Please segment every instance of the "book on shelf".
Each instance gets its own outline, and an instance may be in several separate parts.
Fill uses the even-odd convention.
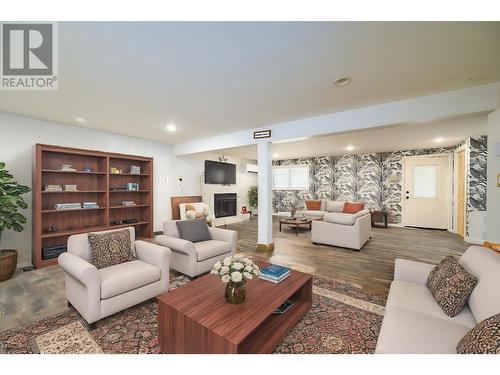
[[[132,191],[136,191],[140,190],[139,188],[139,184],[137,183],[127,183],[127,190]]]
[[[99,208],[98,204],[96,203],[98,202],[83,202],[83,208],[86,209],[95,208]]]
[[[128,207],[132,207],[136,206],[135,202],[133,201],[122,201],[122,205]]]
[[[74,166],[69,164],[63,164],[59,170],[62,171],[67,171],[72,172],[76,171],[76,167],[75,169]]]
[[[59,191],[63,191],[63,189],[61,185],[60,185],[49,184],[44,186],[44,191],[48,192]]]
[[[80,203],[59,203],[55,204],[55,209],[58,210],[77,209],[81,209],[82,207]]]

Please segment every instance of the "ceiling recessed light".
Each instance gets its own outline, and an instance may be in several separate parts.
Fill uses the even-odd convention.
[[[276,154],[273,154],[274,159],[275,158],[279,157],[279,154],[275,153]]]
[[[76,116],[78,117],[74,117],[74,120],[78,122],[83,124],[87,123],[87,120],[84,118],[80,117]]]
[[[350,77],[341,77],[339,78],[338,78],[334,81],[335,85],[340,86],[344,86],[349,84],[352,80]]]
[[[442,138],[438,138],[434,139],[435,144],[436,143],[440,143],[444,141],[444,139]]]
[[[177,128],[176,127],[174,124],[169,124],[166,126],[166,130],[170,132],[175,132]]]
[[[350,145],[346,147],[345,150],[350,151],[354,150],[354,147],[351,145]]]

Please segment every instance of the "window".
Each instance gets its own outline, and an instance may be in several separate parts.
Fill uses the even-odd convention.
[[[438,165],[423,165],[421,166],[414,166],[413,185],[414,192],[413,193],[414,198],[437,198]]]
[[[297,166],[283,166],[273,167],[273,189],[278,190],[309,190],[309,167],[304,165],[299,165]]]

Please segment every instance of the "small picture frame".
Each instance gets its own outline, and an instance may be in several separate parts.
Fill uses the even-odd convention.
[[[140,166],[132,165],[130,167],[130,174],[141,174],[141,168]]]
[[[500,173],[498,174],[497,175],[497,187],[500,187]]]

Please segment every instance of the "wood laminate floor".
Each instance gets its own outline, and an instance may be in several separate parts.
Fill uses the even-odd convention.
[[[302,230],[297,237],[293,228],[283,228],[283,232],[279,232],[279,218],[275,216],[273,223],[275,250],[271,253],[256,251],[257,233],[257,218],[253,217],[249,222],[228,225],[228,229],[232,229],[238,232],[238,252],[246,253],[252,257],[289,266],[294,269],[351,283],[376,293],[387,294],[393,275],[395,258],[401,258],[437,264],[446,254],[460,256],[469,245],[457,235],[444,231],[396,228],[374,228],[371,240],[359,251],[322,245],[313,245],[310,240],[310,232]],[[0,331],[26,325],[32,321],[56,314],[66,309],[64,285],[64,273],[58,265],[28,272],[19,272],[12,279],[0,283]],[[179,275],[176,271],[171,271],[171,278]]]
[[[446,231],[392,227],[386,228],[373,228],[372,239],[368,241],[360,251],[324,245],[313,245],[310,239],[310,231],[302,229],[297,237],[294,228],[284,226],[280,234],[279,229],[279,217],[273,217],[273,228],[275,249],[272,253],[256,251],[257,233],[257,218],[253,217],[250,222],[228,225],[227,228],[238,231],[238,250],[250,254],[254,257],[289,266],[298,270],[352,283],[376,293],[387,294],[390,284],[393,279],[394,265],[395,258],[402,258],[436,264],[447,255],[461,256],[470,245],[457,235]]]

